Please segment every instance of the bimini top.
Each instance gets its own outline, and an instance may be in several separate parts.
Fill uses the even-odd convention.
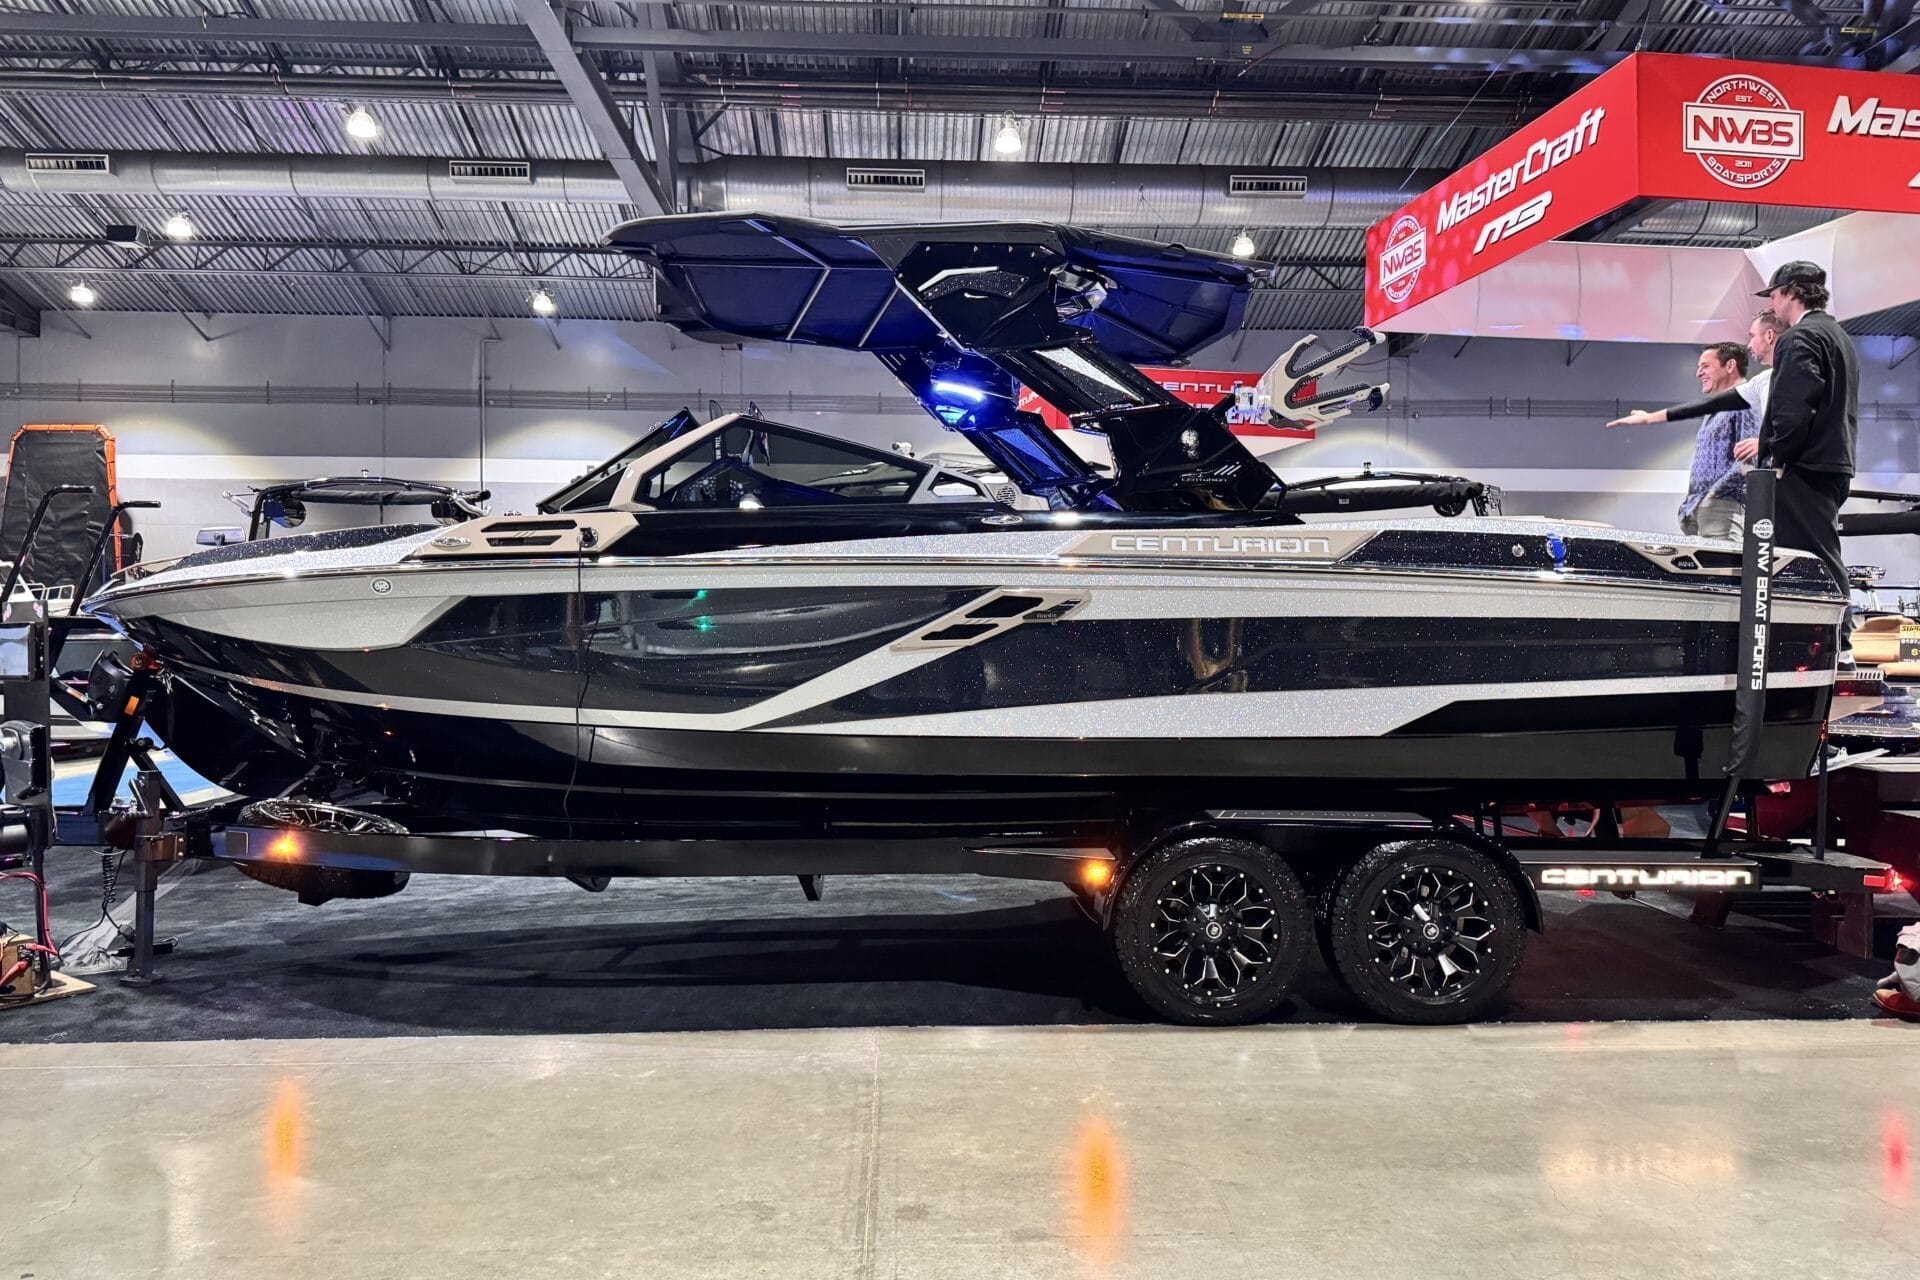
[[[661,319],[694,336],[755,338],[883,353],[921,351],[940,346],[943,338],[933,319],[895,284],[905,258],[925,248],[1030,246],[1034,263],[1051,271],[1067,323],[1087,330],[1107,352],[1133,363],[1175,361],[1238,330],[1251,289],[1270,269],[1269,264],[1070,227],[1024,223],[846,228],[804,219],[755,214],[711,213],[634,220],[613,229],[606,243],[645,258],[658,271]],[[993,268],[945,267],[957,284],[991,284]],[[952,340],[968,349],[992,344],[992,334],[952,333]]]
[[[489,490],[461,490],[438,484],[365,474],[355,477],[324,477],[290,481],[252,489],[250,504],[242,494],[227,495],[250,514],[249,542],[269,533],[272,525],[295,529],[305,522],[308,505],[395,507],[429,507],[436,521],[462,520],[486,514]]]
[[[449,486],[397,478],[363,475],[353,477],[324,477],[284,482],[253,489],[259,500],[345,505],[392,506],[426,506],[444,502],[468,510],[468,514],[485,514],[480,505],[490,497],[490,492],[460,490]]]

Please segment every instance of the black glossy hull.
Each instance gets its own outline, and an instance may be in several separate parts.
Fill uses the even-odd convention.
[[[1622,798],[1677,801],[1717,794],[1730,742],[1731,694],[1665,697],[1666,723],[1606,724],[1632,713],[1619,706],[1580,708],[1580,699],[1524,699],[1463,709],[1450,731],[1304,739],[986,739],[942,736],[818,735],[597,728],[381,711],[276,693],[185,673],[155,717],[169,746],[192,767],[249,795],[270,795],[303,778],[314,795],[364,805],[375,795],[430,825],[605,836],[701,831],[792,832],[863,826],[1003,829],[1024,823],[1064,827],[1121,820],[1130,812],[1229,807],[1283,808],[1398,807],[1437,813],[1479,803]],[[1818,741],[1824,689],[1773,690],[1760,774],[1769,777],[1803,776]],[[304,743],[307,756],[279,750],[231,713],[243,704],[251,724],[271,726],[283,744]]]

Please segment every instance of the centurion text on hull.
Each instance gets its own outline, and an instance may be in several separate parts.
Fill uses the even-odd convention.
[[[1185,406],[1130,363],[1175,361],[1235,330],[1260,264],[1065,228],[1017,225],[848,231],[791,219],[719,214],[636,221],[610,237],[656,267],[664,317],[689,332],[867,350],[1046,510],[1012,510],[967,475],[749,416],[674,420],[527,515],[316,534],[217,549],[128,572],[87,604],[159,659],[167,679],[149,723],[187,763],[234,791],[378,809],[406,825],[566,834],[990,822],[1075,823],[1206,805],[1382,803],[1436,815],[1463,801],[1706,796],[1722,787],[1734,709],[1740,557],[1730,545],[1543,520],[1425,519],[1299,524],[1272,473],[1228,432],[1220,411]],[[1782,554],[1773,577],[1766,726],[1753,776],[1805,775],[1830,697],[1841,596],[1810,557]],[[1319,386],[1371,338],[1316,366],[1289,352],[1274,401],[1333,415],[1379,389]],[[1025,385],[1111,447],[1111,473],[1088,466],[1016,400]]]

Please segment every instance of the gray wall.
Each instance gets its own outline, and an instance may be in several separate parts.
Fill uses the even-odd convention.
[[[369,324],[357,319],[221,316],[209,323],[210,343],[178,316],[87,313],[88,339],[50,315],[39,339],[0,338],[0,383],[77,383],[79,397],[5,400],[0,427],[47,421],[102,422],[117,435],[124,497],[158,497],[166,506],[142,522],[151,555],[183,550],[199,527],[240,521],[221,491],[295,476],[368,470],[493,488],[496,510],[523,508],[579,469],[619,449],[665,413],[619,408],[620,392],[668,394],[703,414],[709,398],[733,408],[752,398],[769,415],[875,443],[909,440],[921,449],[953,446],[956,439],[918,411],[881,412],[880,396],[899,401],[900,389],[869,356],[763,344],[731,349],[695,342],[656,324],[564,321],[552,329],[533,321],[397,320],[386,351]],[[1388,411],[1346,419],[1277,461],[1294,478],[1361,465],[1459,472],[1503,485],[1510,512],[1590,519],[1668,531],[1693,442],[1689,425],[1608,431],[1601,425],[1611,404],[1655,406],[1693,395],[1693,348],[1613,344],[1584,346],[1512,340],[1435,338],[1413,354],[1388,360],[1382,351],[1349,369],[1394,383]],[[1896,343],[1868,338],[1861,400],[1882,410],[1862,424],[1860,487],[1911,488],[1920,484],[1914,409],[1920,402],[1920,359],[1892,368]],[[474,391],[484,366],[490,406],[172,402],[138,386],[249,388],[257,401],[266,387],[408,387]],[[1257,370],[1283,351],[1293,336],[1250,332],[1201,354],[1195,366]],[[1920,578],[1920,538],[1853,544],[1849,557],[1885,565],[1905,581]],[[531,409],[503,403],[528,391],[587,391],[611,397],[595,409]],[[819,394],[876,398],[859,412],[823,415],[787,397]]]

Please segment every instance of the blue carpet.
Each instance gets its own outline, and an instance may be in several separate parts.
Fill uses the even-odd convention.
[[[178,759],[163,753],[154,757],[160,772],[180,794],[184,795],[214,786]],[[92,770],[84,770],[68,776],[56,778],[53,788],[54,805],[59,806],[78,806],[86,800],[94,776]],[[120,798],[131,798],[131,784],[136,772],[131,766],[125,771],[116,794]]]

